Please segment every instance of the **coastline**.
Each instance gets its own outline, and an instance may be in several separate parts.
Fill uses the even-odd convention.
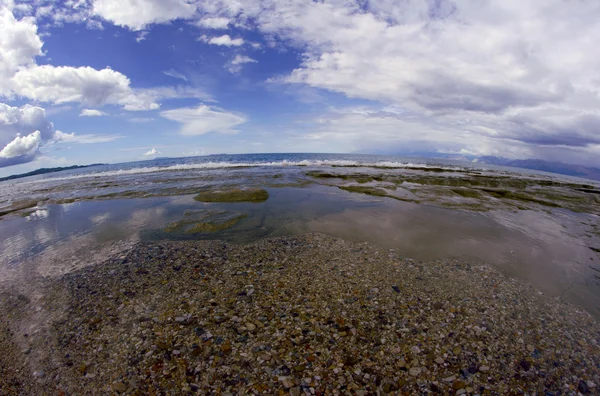
[[[172,242],[139,242],[131,250],[103,263],[39,282],[36,298],[17,294],[2,299],[2,346],[9,352],[0,357],[3,373],[0,387],[21,394],[146,394],[154,392],[185,394],[235,394],[242,391],[275,394],[370,394],[380,392],[400,395],[425,392],[461,394],[496,394],[551,391],[573,394],[596,391],[600,380],[598,337],[600,325],[589,313],[558,298],[547,297],[523,281],[511,279],[491,267],[452,259],[423,262],[404,258],[393,250],[386,250],[368,243],[356,243],[315,233],[273,238],[243,245],[214,241]],[[31,332],[28,323],[47,323]]]

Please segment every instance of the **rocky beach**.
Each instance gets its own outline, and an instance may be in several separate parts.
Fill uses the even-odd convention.
[[[346,163],[309,166],[298,164],[209,170],[199,176],[197,169],[146,168],[75,175],[7,185],[1,221],[0,317],[0,395],[347,395],[429,395],[583,395],[600,393],[598,211],[600,187],[592,182],[467,168],[389,164],[360,167]]]
[[[362,394],[540,394],[569,395],[597,393],[600,382],[599,324],[589,313],[559,298],[548,297],[521,281],[509,278],[486,265],[455,260],[424,262],[406,258],[393,250],[384,250],[367,243],[354,243],[314,233],[297,236],[267,239],[243,246],[216,241],[172,242],[140,242],[124,255],[50,280],[40,280],[38,300],[15,294],[2,300],[2,343],[0,388],[4,394],[42,395],[109,394],[213,394],[218,395],[261,394],[297,395]]]

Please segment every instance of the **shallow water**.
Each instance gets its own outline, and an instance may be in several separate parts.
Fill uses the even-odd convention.
[[[600,289],[594,277],[594,265],[600,266],[600,256],[587,246],[599,246],[597,235],[590,232],[597,217],[591,214],[575,213],[563,209],[510,211],[502,209],[482,212],[445,208],[434,205],[410,203],[388,198],[348,192],[331,185],[310,184],[300,187],[268,187],[270,198],[264,203],[204,203],[195,201],[192,194],[160,197],[79,201],[67,204],[43,204],[27,217],[11,216],[0,222],[0,276],[5,283],[26,285],[33,276],[55,276],[98,263],[107,257],[118,254],[139,240],[182,239],[222,239],[238,243],[250,242],[265,237],[296,234],[315,231],[356,241],[370,241],[386,249],[395,249],[405,256],[423,260],[452,257],[491,264],[514,276],[526,279],[544,293],[565,297],[600,317]],[[170,223],[183,219],[189,211],[214,210],[248,215],[231,228],[213,233],[199,233],[165,232],[164,227]],[[253,180],[252,175],[245,174],[246,180]],[[288,181],[296,177],[287,175]],[[229,175],[238,179],[243,176]]]

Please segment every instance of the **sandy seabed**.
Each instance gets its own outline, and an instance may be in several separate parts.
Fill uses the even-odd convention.
[[[97,395],[106,394],[156,395],[206,394],[229,395],[258,394],[363,394],[537,394],[554,395],[599,394],[600,379],[599,322],[576,305],[543,295],[525,282],[509,278],[489,266],[452,259],[429,262],[416,261],[366,243],[353,243],[315,233],[297,236],[266,239],[245,246],[217,241],[170,242],[140,242],[125,254],[67,274],[38,281],[37,291],[30,294],[6,290],[0,300],[0,395]]]

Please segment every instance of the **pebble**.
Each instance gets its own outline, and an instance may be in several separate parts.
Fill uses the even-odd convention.
[[[434,394],[532,394],[554,377],[550,392],[566,394],[598,390],[593,381],[600,371],[593,363],[597,355],[593,334],[598,328],[588,315],[556,300],[534,295],[530,286],[496,273],[492,268],[474,265],[467,271],[464,263],[456,259],[423,263],[391,257],[388,264],[365,244],[357,255],[347,256],[352,243],[316,234],[278,238],[241,246],[213,241],[173,242],[143,242],[126,264],[88,269],[59,281],[59,290],[73,293],[63,322],[65,341],[73,334],[77,343],[53,343],[59,368],[46,369],[48,380],[30,382],[38,386],[58,385],[72,394],[135,392],[147,393],[152,389],[162,389],[167,393],[207,394],[219,390],[223,394],[364,394]],[[28,342],[36,352],[44,350],[29,337]],[[85,362],[85,381],[78,369]],[[134,307],[149,318],[141,320]],[[102,319],[91,327],[89,318]],[[582,348],[577,340],[591,340]],[[121,300],[122,290],[132,295]],[[168,279],[168,287],[161,286],[162,279]],[[90,364],[97,377],[88,374]],[[114,269],[114,277],[104,276]],[[392,291],[396,284],[402,293]],[[183,265],[188,259],[195,265]],[[250,299],[248,290],[256,290]]]
[[[417,376],[421,373],[422,369],[419,367],[411,367],[409,370],[409,374],[412,376]]]
[[[128,388],[126,385],[121,382],[116,382],[112,384],[111,387],[114,391],[121,393],[125,392]]]

